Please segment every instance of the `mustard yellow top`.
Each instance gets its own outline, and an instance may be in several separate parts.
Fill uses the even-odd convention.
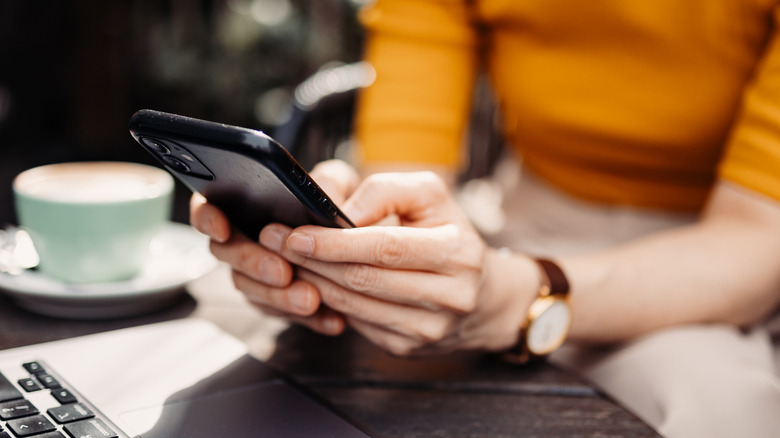
[[[421,162],[459,166],[462,160],[461,146],[471,102],[473,81],[480,68],[487,72],[498,98],[506,136],[531,170],[571,195],[598,202],[683,211],[700,209],[716,177],[724,178],[780,200],[780,54],[777,0],[599,0],[595,1],[493,0],[380,0],[361,13],[368,33],[366,57],[377,70],[377,82],[361,95],[356,131],[366,163]]]

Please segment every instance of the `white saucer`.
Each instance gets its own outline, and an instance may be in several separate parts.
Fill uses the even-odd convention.
[[[102,319],[132,316],[155,310],[171,302],[185,291],[183,286],[207,273],[217,265],[217,260],[209,253],[208,238],[186,224],[168,223],[152,243],[147,261],[140,274],[131,280],[107,283],[83,284],[66,284],[33,270],[25,271],[18,275],[0,273],[0,291],[12,297],[19,306],[36,313],[64,318],[79,319]]]

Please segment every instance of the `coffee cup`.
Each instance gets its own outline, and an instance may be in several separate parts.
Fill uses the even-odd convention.
[[[48,165],[27,170],[18,175],[13,182],[14,199],[20,226],[29,233],[40,259],[39,269],[42,274],[66,283],[95,283],[128,280],[139,274],[149,253],[151,242],[170,218],[174,186],[172,177],[162,169],[140,164],[120,162],[74,162]]]

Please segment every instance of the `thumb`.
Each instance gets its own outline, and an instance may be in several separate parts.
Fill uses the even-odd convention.
[[[359,182],[359,177],[357,171],[344,161],[333,159],[318,163],[312,170],[310,174],[317,184],[331,199],[335,204],[340,205],[353,193]]]
[[[413,173],[390,173],[374,174],[366,178],[344,205],[342,210],[358,227],[375,224],[388,216],[397,215],[402,225],[423,226],[436,226],[450,219],[452,210],[456,205],[445,183],[433,172],[415,172]]]

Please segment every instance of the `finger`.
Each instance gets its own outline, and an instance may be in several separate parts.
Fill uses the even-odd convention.
[[[287,236],[284,242],[287,249],[299,256],[326,262],[359,263],[394,269],[408,269],[443,272],[456,272],[480,263],[483,256],[482,251],[473,249],[484,247],[475,233],[465,232],[456,225],[449,224],[430,228],[398,227],[367,227],[352,229],[333,229],[309,226],[299,227]]]
[[[234,285],[240,291],[253,303],[285,313],[306,316],[312,316],[320,306],[320,294],[314,286],[304,281],[294,281],[285,287],[270,287],[256,281],[250,277],[233,269],[232,276]]]
[[[411,306],[385,301],[361,294],[347,291],[326,279],[310,272],[303,270],[298,274],[301,278],[314,285],[319,292],[322,300],[327,306],[349,318],[365,321],[402,336],[421,342],[437,342],[445,337],[449,333],[451,325],[451,315],[444,311],[430,311],[419,307]]]
[[[278,248],[282,241],[290,242],[298,231],[290,233],[289,228],[278,225],[269,225],[261,234],[261,242],[275,251],[282,251],[282,255],[291,263],[303,267],[329,279],[347,289],[389,301],[436,310],[444,308],[460,313],[470,312],[475,305],[473,291],[478,289],[482,278],[483,246],[456,246],[457,252],[435,246],[428,241],[417,243],[411,238],[399,238],[399,244],[405,245],[412,242],[414,247],[405,249],[411,256],[407,263],[385,263],[389,268],[362,263],[354,263],[350,260],[371,260],[372,251],[384,244],[347,245],[344,236],[370,232],[387,233],[387,227],[373,227],[349,230],[334,230],[317,227],[305,227],[315,232],[338,237],[316,247],[327,247],[322,251],[333,256],[324,257],[327,261],[301,256],[284,248]],[[393,228],[398,234],[419,233],[426,230],[404,228]],[[452,245],[453,239],[444,239],[445,245]],[[359,248],[365,248],[369,254],[364,254]],[[439,257],[449,253],[445,260]]]
[[[386,351],[395,356],[402,357],[407,357],[411,356],[418,351],[422,344],[415,340],[386,329],[371,323],[355,318],[347,318],[347,323],[367,339]]]
[[[204,197],[198,193],[194,193],[190,200],[190,222],[194,228],[207,235],[217,242],[224,242],[229,239],[231,232],[230,225],[224,214],[216,207],[208,203]]]
[[[358,332],[372,342],[394,355],[402,357],[415,357],[437,355],[448,353],[458,350],[459,346],[456,335],[444,339],[438,342],[431,342],[407,337],[392,331],[387,330],[368,321],[364,321],[356,318],[346,318],[348,324]]]
[[[414,172],[412,173],[396,173],[374,174],[365,179],[342,208],[345,214],[351,218],[357,226],[364,226],[375,223],[390,215],[399,215],[403,225],[429,227],[444,224],[454,213],[462,218],[463,216],[459,211],[445,183],[432,172]]]
[[[335,336],[341,334],[346,328],[347,324],[344,317],[326,307],[322,307],[314,314],[306,317],[280,312],[272,308],[263,307],[263,305],[249,302],[265,314],[283,318],[293,323],[305,326],[312,330],[325,335]]]
[[[341,160],[333,159],[318,163],[309,174],[337,205],[342,204],[354,191],[358,185],[359,181],[359,177],[357,171],[351,166]]]
[[[420,271],[387,269],[359,263],[327,263],[304,259],[298,265],[339,286],[347,291],[387,302],[433,311],[448,310],[462,315],[473,310],[476,304],[476,295],[473,291],[478,290],[481,279],[481,271],[466,271],[457,276],[443,275]]]
[[[331,309],[320,305],[320,299],[319,292],[310,284],[298,280],[285,288],[273,288],[262,285],[241,273],[234,270],[232,274],[234,286],[242,292],[248,301],[265,313],[284,318],[307,327],[320,333],[331,335],[338,335],[345,329],[346,323],[343,317]]]
[[[281,287],[287,286],[292,279],[293,269],[289,263],[277,254],[250,240],[240,233],[235,233],[226,242],[222,243],[212,240],[210,247],[212,253],[216,258],[229,264],[235,270],[239,271],[247,276],[268,286]]]

